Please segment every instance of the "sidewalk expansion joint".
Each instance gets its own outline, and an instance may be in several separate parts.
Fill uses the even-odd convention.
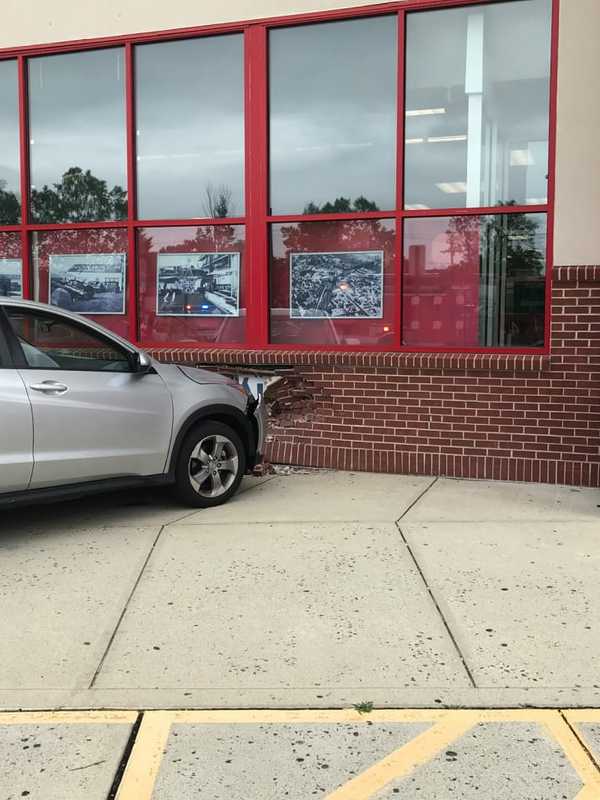
[[[118,791],[126,768],[131,756],[143,718],[145,712],[139,712],[137,718],[132,727],[128,740],[124,749],[111,786],[108,794],[106,800],[114,800]]]
[[[436,476],[427,486],[409,505],[398,519],[397,523],[401,521],[412,508],[419,503],[422,498],[426,495],[439,479],[439,476]]]
[[[410,545],[398,521],[396,525],[404,544],[430,598],[437,612],[459,658],[470,682],[472,688],[478,688],[471,670],[469,667],[460,647],[431,587],[430,586],[413,550]]]
[[[89,685],[88,689],[94,688],[97,679],[103,667],[105,661],[111,648],[117,633],[131,601],[143,576],[147,566],[166,525],[162,525],[159,530],[146,556],[136,579],[119,616],[114,629],[111,635]]]

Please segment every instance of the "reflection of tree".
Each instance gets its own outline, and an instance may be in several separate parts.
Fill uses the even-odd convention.
[[[337,198],[332,202],[329,201],[320,206],[311,201],[304,207],[303,214],[333,213],[362,212],[371,211],[379,211],[378,205],[361,195],[353,201],[349,198],[341,196]]]
[[[428,278],[439,286],[443,279],[446,292],[459,291],[466,297],[468,293],[468,287],[477,292],[475,308],[477,312],[479,332],[479,344],[491,346],[541,346],[544,337],[545,248],[537,243],[542,221],[538,214],[510,213],[482,216],[458,216],[450,219],[446,231],[447,249],[441,252],[449,255],[449,267],[441,274],[430,270]],[[422,274],[419,279],[422,289],[426,277]]]
[[[20,203],[17,195],[13,192],[6,190],[6,180],[0,180],[0,224],[5,225],[18,224],[20,217]]]
[[[479,262],[481,253],[497,253],[505,262],[507,273],[511,275],[525,274],[531,277],[543,275],[545,270],[544,253],[540,250],[536,241],[540,225],[537,215],[521,213],[484,216],[458,216],[450,219],[446,231],[448,247],[442,252],[450,255],[450,266],[471,265]]]
[[[106,181],[96,177],[88,170],[84,171],[79,167],[72,167],[64,173],[61,181],[50,188],[46,184],[41,190],[33,189],[31,195],[31,212],[34,220],[44,223],[59,223],[125,219],[127,215],[127,192],[117,185],[109,190]]]
[[[210,182],[206,187],[205,191],[204,210],[205,215],[210,218],[223,218],[233,216],[234,207],[232,201],[232,192],[230,188],[223,184],[215,186]]]
[[[539,277],[545,274],[545,258],[536,241],[540,227],[539,216],[531,214],[519,213],[515,214],[486,217],[482,235],[490,247],[493,243],[497,250],[506,254],[506,260],[507,272],[513,276],[522,275],[530,277]]]

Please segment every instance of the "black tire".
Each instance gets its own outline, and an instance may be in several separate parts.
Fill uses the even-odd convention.
[[[208,508],[220,505],[228,501],[236,492],[246,471],[246,452],[240,437],[232,428],[218,421],[205,421],[193,427],[183,441],[176,463],[174,492],[177,498],[187,505],[202,508]],[[216,457],[219,443],[221,447],[220,455]],[[194,458],[195,450],[198,457]]]

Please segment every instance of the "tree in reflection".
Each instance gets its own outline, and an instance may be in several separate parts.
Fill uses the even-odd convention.
[[[17,196],[14,192],[6,190],[7,181],[0,179],[0,224],[4,225],[19,224],[21,209],[19,200]]]
[[[106,181],[96,177],[89,171],[75,166],[68,169],[63,175],[62,180],[51,187],[44,185],[42,189],[33,189],[31,193],[31,213],[34,220],[45,223],[81,222],[99,220],[118,220],[125,219],[127,215],[127,192],[117,184],[110,190]]]
[[[446,232],[448,248],[442,252],[449,255],[451,267],[478,264],[480,259],[493,256],[501,261],[509,275],[542,276],[545,272],[545,256],[537,241],[540,233],[540,223],[538,215],[523,213],[482,216],[458,216],[450,218]]]
[[[205,215],[210,218],[225,218],[233,215],[234,208],[232,200],[232,190],[224,184],[215,187],[212,183],[208,183],[205,189],[205,197],[203,207]]]
[[[358,212],[379,211],[378,206],[372,201],[361,195],[353,201],[349,198],[341,196],[337,198],[332,202],[329,201],[320,206],[311,201],[304,207],[303,214],[336,213]]]
[[[419,277],[421,290],[427,282],[445,292],[460,291],[466,298],[469,291],[475,292],[472,307],[478,310],[481,345],[541,346],[544,337],[545,259],[545,245],[539,241],[543,234],[540,214],[511,213],[481,216],[458,216],[450,219],[446,231],[447,248],[441,252],[449,256],[448,268],[442,271],[430,270]]]

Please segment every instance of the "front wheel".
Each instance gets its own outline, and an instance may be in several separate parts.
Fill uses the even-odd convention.
[[[240,438],[236,432],[225,424],[214,421],[207,421],[196,426],[187,434],[180,451],[176,464],[174,493],[181,501],[188,505],[203,508],[213,507],[225,503],[234,495],[238,488],[246,469],[246,454]]]

